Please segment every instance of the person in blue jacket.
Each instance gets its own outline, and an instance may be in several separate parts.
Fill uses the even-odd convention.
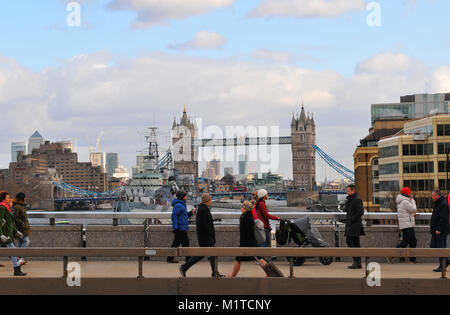
[[[174,240],[171,247],[176,248],[180,246],[180,243],[184,247],[189,247],[188,228],[188,223],[189,217],[195,214],[195,209],[188,212],[186,206],[187,194],[185,191],[179,190],[176,194],[176,199],[173,200],[171,204],[173,207],[171,218],[172,222],[172,228],[174,235]],[[167,257],[167,263],[177,263],[179,262],[173,258],[175,257]],[[186,257],[186,261],[187,259],[190,257]]]

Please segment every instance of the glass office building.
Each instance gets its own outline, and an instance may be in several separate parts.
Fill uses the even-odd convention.
[[[397,118],[405,118],[409,119],[422,118],[434,113],[449,113],[450,93],[441,93],[437,94],[421,94],[402,96],[399,103],[373,104],[371,106],[371,118],[372,124],[377,120]]]

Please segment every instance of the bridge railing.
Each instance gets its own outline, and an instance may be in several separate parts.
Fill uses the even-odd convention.
[[[168,220],[171,219],[171,212],[158,212],[148,211],[126,212],[96,211],[67,211],[61,212],[33,211],[29,211],[27,216],[31,219],[49,219],[50,225],[54,225],[56,219],[97,219],[112,220],[113,225],[118,225],[119,219],[144,219],[164,219]],[[342,212],[272,212],[283,219],[296,219],[308,216],[312,219],[317,219],[335,221],[341,221],[346,218],[346,214]],[[362,218],[365,220],[394,220],[398,219],[398,213],[380,212],[376,213],[365,213]],[[212,212],[213,219],[240,219],[241,213],[239,212]],[[431,218],[431,213],[419,213],[415,220],[422,220],[429,221]]]
[[[294,278],[294,265],[293,261],[294,257],[365,257],[366,268],[363,268],[365,278],[368,274],[368,265],[370,258],[377,257],[400,257],[407,258],[411,257],[432,258],[441,257],[443,268],[441,274],[441,278],[446,279],[446,270],[445,257],[450,257],[450,249],[408,248],[258,248],[231,248],[227,247],[205,248],[200,248],[195,248],[13,248],[0,248],[0,257],[16,256],[29,257],[63,257],[63,277],[67,278],[68,257],[138,257],[138,278],[143,278],[143,262],[145,257],[188,256],[209,256],[214,257],[215,265],[214,276],[218,278],[218,257],[242,256],[251,257],[259,256],[284,257],[288,258],[290,265],[290,278]]]

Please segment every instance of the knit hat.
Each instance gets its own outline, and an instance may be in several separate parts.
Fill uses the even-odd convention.
[[[203,195],[202,193],[202,203],[206,203],[212,200],[212,197],[208,194],[204,193]]]
[[[401,194],[409,196],[411,195],[411,191],[410,188],[406,187],[405,187],[401,190]]]
[[[27,196],[23,193],[21,192],[17,194],[15,198],[18,200],[24,201],[26,197]]]
[[[177,191],[176,196],[176,198],[181,200],[188,194],[184,191],[182,190],[178,190],[180,191]]]
[[[258,193],[258,198],[260,199],[268,194],[268,192],[264,189],[260,189],[259,191],[258,189],[257,195]]]

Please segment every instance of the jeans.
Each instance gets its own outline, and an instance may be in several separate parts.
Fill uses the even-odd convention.
[[[430,243],[430,248],[446,248],[447,235],[445,235],[441,233],[442,234],[436,235],[432,235]],[[439,260],[440,266],[441,264],[442,256]],[[447,262],[449,261],[447,258]]]
[[[30,243],[30,239],[29,236],[25,236],[21,239],[18,239],[17,242],[17,247],[20,248],[24,248],[28,247]]]
[[[16,256],[11,256],[11,260],[13,264],[13,266],[14,268],[19,266],[19,264]],[[7,248],[16,248],[13,242],[10,242],[12,243],[6,245]]]
[[[271,243],[271,229],[264,229],[266,237],[266,239],[264,243],[259,246],[261,247],[269,247],[269,246]]]

